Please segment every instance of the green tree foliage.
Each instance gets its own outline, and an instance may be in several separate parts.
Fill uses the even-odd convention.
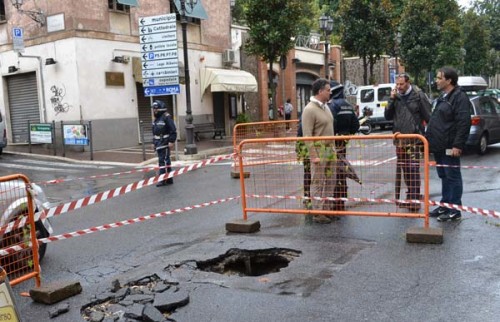
[[[465,57],[465,75],[485,75],[487,71],[486,68],[488,62],[489,48],[489,43],[490,37],[486,22],[484,18],[479,16],[472,10],[468,10],[463,16],[463,28],[465,43],[464,41]]]
[[[432,69],[435,55],[433,54],[437,52],[437,44],[440,42],[438,20],[434,15],[433,6],[434,0],[415,0],[407,3],[403,12],[399,29],[401,33],[402,39],[400,46],[400,55],[405,68],[414,78],[414,82],[421,86],[420,81],[426,73]]]
[[[496,0],[483,0],[479,1],[475,1],[474,9],[478,15],[484,18],[490,32],[490,41],[491,47],[497,51],[500,51],[500,1]]]
[[[247,4],[248,0],[236,0],[233,7],[231,8],[232,22],[233,23],[241,25],[246,25],[245,15],[246,9],[248,5]]]
[[[363,60],[363,78],[364,84],[368,84],[368,68],[370,72],[370,83],[377,82],[374,78],[373,68],[376,62],[385,51],[394,37],[393,27],[391,24],[392,5],[390,1],[386,0],[371,1],[369,0],[341,0],[339,10],[339,17],[341,25],[341,44],[349,53],[358,55]]]
[[[249,28],[249,38],[244,46],[246,51],[250,54],[255,55],[270,64],[268,80],[271,80],[273,64],[281,56],[287,54],[289,50],[293,48],[295,44],[293,39],[298,35],[300,23],[304,16],[309,16],[311,9],[311,1],[297,0],[247,0],[247,8],[245,14],[245,19]],[[271,92],[271,96],[275,98],[275,84],[270,82]],[[278,114],[274,103],[274,115]]]
[[[444,22],[440,34],[441,41],[437,44],[433,67],[434,70],[444,66],[454,66],[458,68],[463,75],[464,58],[462,36],[460,26],[456,20],[451,19]]]

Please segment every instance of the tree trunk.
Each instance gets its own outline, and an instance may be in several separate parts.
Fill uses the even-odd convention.
[[[275,85],[273,81],[273,63],[274,59],[270,59],[269,65],[268,78],[269,85],[271,96],[272,103],[273,117],[274,120],[278,120],[278,111],[276,101],[276,90]]]
[[[367,60],[366,56],[364,56],[362,57],[363,61],[363,81],[364,85],[368,85],[368,76],[367,74],[368,70],[367,65]]]

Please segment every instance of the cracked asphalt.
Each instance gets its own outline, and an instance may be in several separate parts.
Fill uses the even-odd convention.
[[[405,240],[405,231],[410,227],[423,225],[423,220],[395,218],[345,217],[329,225],[306,224],[303,216],[268,214],[252,215],[250,219],[261,221],[261,230],[254,234],[228,234],[223,227],[227,221],[241,218],[241,205],[235,201],[149,221],[50,244],[42,266],[43,282],[62,280],[80,280],[84,292],[69,299],[70,311],[53,319],[48,318],[49,307],[18,296],[19,292],[29,289],[29,282],[14,287],[18,308],[25,321],[81,321],[80,308],[94,296],[110,288],[113,280],[120,277],[127,278],[155,273],[162,277],[177,280],[190,294],[190,304],[177,310],[171,317],[177,321],[301,321],[497,321],[500,314],[500,241],[499,220],[465,212],[461,222],[440,223],[431,218],[431,226],[444,228],[444,243],[440,245],[408,244]],[[97,222],[104,223],[188,205],[239,194],[239,181],[229,178],[229,167],[214,166],[187,174],[165,189],[149,187],[128,196],[119,197],[91,207],[87,207],[52,220],[57,233],[90,227]],[[250,249],[275,248],[297,249],[303,253],[279,272],[262,276],[228,276],[194,269],[193,261],[205,260],[219,256],[231,248]],[[463,204],[498,210],[499,170],[488,172],[463,171],[465,186]],[[500,147],[477,163],[474,155],[464,157],[463,164],[495,164],[500,154]],[[435,172],[431,170],[431,199],[438,199],[440,189]],[[216,189],[210,189],[214,182],[220,183]]]

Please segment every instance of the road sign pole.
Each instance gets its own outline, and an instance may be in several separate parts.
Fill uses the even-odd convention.
[[[186,143],[184,151],[186,155],[197,154],[197,148],[194,142],[194,129],[192,112],[191,107],[190,86],[189,63],[188,57],[187,34],[187,19],[186,14],[185,1],[181,0],[181,23],[182,29],[183,51],[184,59],[185,77],[186,99],[186,124],[185,128],[186,130]]]

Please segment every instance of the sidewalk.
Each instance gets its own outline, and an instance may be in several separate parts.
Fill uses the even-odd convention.
[[[88,151],[78,151],[79,147],[67,146],[63,157],[63,152],[62,147],[57,147],[55,154],[52,146],[47,144],[40,144],[36,145],[31,145],[31,155],[44,156],[57,159],[61,159],[85,162],[120,163],[140,165],[157,164],[157,158],[152,148],[152,144],[146,144],[144,153],[142,145],[109,150],[93,151],[93,155]],[[232,140],[231,136],[224,139],[206,139],[195,143],[197,148],[197,154],[193,155],[185,155],[184,152],[185,141],[181,141],[177,142],[177,150],[174,148],[171,153],[172,161],[197,160],[202,160],[215,155],[228,154],[233,153]],[[15,145],[8,145],[3,151],[3,153],[30,155],[30,148],[28,144],[17,144]]]

